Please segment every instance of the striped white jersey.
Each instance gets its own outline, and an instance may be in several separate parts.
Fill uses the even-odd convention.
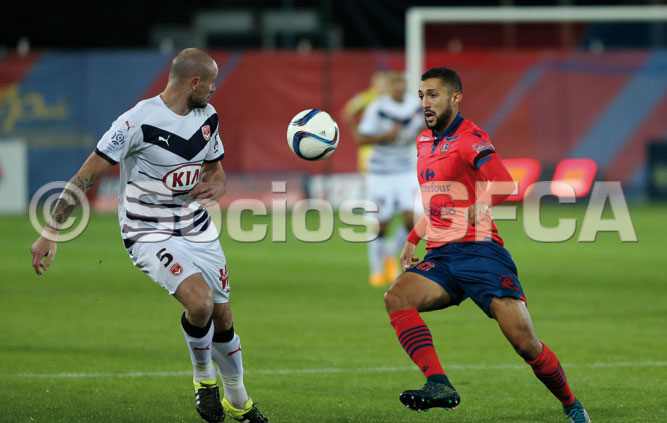
[[[359,134],[369,136],[377,136],[391,131],[397,123],[403,124],[402,129],[398,137],[388,142],[375,144],[370,157],[368,172],[378,174],[389,174],[411,172],[416,172],[417,153],[415,139],[422,130],[424,122],[422,110],[418,100],[411,97],[405,96],[403,102],[396,102],[390,95],[385,94],[370,104],[366,109],[358,127]]]
[[[128,250],[136,241],[147,242],[162,241],[172,236],[183,236],[195,242],[209,242],[218,239],[218,234],[207,212],[188,192],[201,180],[203,162],[218,162],[224,155],[224,149],[219,136],[218,117],[213,106],[193,110],[185,116],[178,115],[166,106],[159,95],[142,101],[119,117],[97,143],[96,153],[113,164],[120,163],[120,181],[118,214],[123,240]]]

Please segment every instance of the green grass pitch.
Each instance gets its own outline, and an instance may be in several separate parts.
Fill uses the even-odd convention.
[[[290,237],[286,243],[236,243],[223,234],[222,243],[228,262],[236,330],[242,337],[246,387],[261,409],[274,422],[513,422],[565,422],[560,406],[506,342],[495,324],[470,302],[442,311],[425,314],[445,369],[463,399],[456,411],[431,410],[424,414],[405,409],[397,399],[400,391],[422,385],[423,377],[399,346],[382,305],[382,289],[367,284],[365,244],[346,244],[336,235],[327,243],[305,244]],[[146,276],[133,267],[122,246],[115,215],[94,215],[88,228],[78,240],[60,245],[55,263],[45,275],[37,278],[30,266],[29,246],[36,236],[26,217],[0,217],[0,422],[199,422],[193,399],[189,359],[179,325],[181,306]],[[559,355],[574,391],[586,406],[594,423],[667,422],[667,274],[663,269],[666,260],[667,206],[631,206],[631,211],[639,243],[621,243],[615,233],[600,234],[596,243],[537,243],[527,238],[520,222],[499,222],[500,231],[516,261],[539,337]],[[583,216],[582,208],[561,206],[548,209],[545,223],[554,225],[556,216]],[[256,218],[257,223],[268,223],[270,218]]]

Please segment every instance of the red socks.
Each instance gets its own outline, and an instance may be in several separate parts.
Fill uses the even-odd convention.
[[[434,348],[432,336],[428,328],[415,308],[396,311],[390,314],[391,325],[394,327],[400,343],[412,360],[420,369],[426,378],[432,375],[443,375],[445,374]]]
[[[533,371],[537,377],[561,402],[565,406],[571,405],[576,399],[568,384],[566,376],[555,354],[542,342],[543,349],[542,353],[533,361],[525,361],[532,367]]]
[[[396,311],[390,314],[391,324],[395,329],[399,342],[415,364],[419,367],[425,377],[445,374],[435,351],[431,333],[415,308]],[[546,345],[542,343],[543,350],[534,361],[526,361],[532,368],[536,376],[561,402],[565,406],[571,405],[576,399],[569,386],[564,372],[557,357]]]

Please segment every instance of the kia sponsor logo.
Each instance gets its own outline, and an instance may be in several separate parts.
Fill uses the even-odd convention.
[[[176,192],[188,192],[199,182],[201,175],[201,164],[188,164],[179,167],[171,171],[164,176],[163,181],[164,185],[170,190]]]

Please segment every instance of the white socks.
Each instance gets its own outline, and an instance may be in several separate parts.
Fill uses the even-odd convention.
[[[394,258],[401,252],[404,245],[406,241],[408,235],[408,231],[406,227],[400,222],[395,229],[393,234],[391,238],[388,242],[385,242],[385,247],[384,256],[387,258]]]
[[[212,358],[217,364],[222,378],[225,397],[235,408],[244,409],[249,398],[248,397],[243,381],[243,368],[240,338],[235,332],[232,338],[229,342],[212,342]],[[233,331],[233,328],[229,330]]]
[[[385,236],[379,236],[373,240],[368,243],[368,256],[370,271],[370,275],[374,275],[380,273],[384,273],[383,254],[383,246],[385,242]]]
[[[216,370],[212,360],[217,363],[222,379],[225,396],[232,406],[239,409],[245,409],[248,396],[243,381],[243,369],[240,337],[233,331],[233,327],[222,333],[216,334],[217,340],[227,340],[231,336],[230,340],[226,342],[213,342],[214,334],[214,326],[212,320],[203,328],[194,326],[187,321],[184,313],[181,320],[181,325],[190,353],[194,371],[194,379],[198,382],[202,380],[217,380]]]
[[[181,320],[181,324],[184,336],[189,349],[193,366],[193,377],[198,382],[202,380],[216,380],[216,371],[211,359],[211,347],[214,330],[212,320],[203,328],[191,325],[186,319],[184,313]]]

